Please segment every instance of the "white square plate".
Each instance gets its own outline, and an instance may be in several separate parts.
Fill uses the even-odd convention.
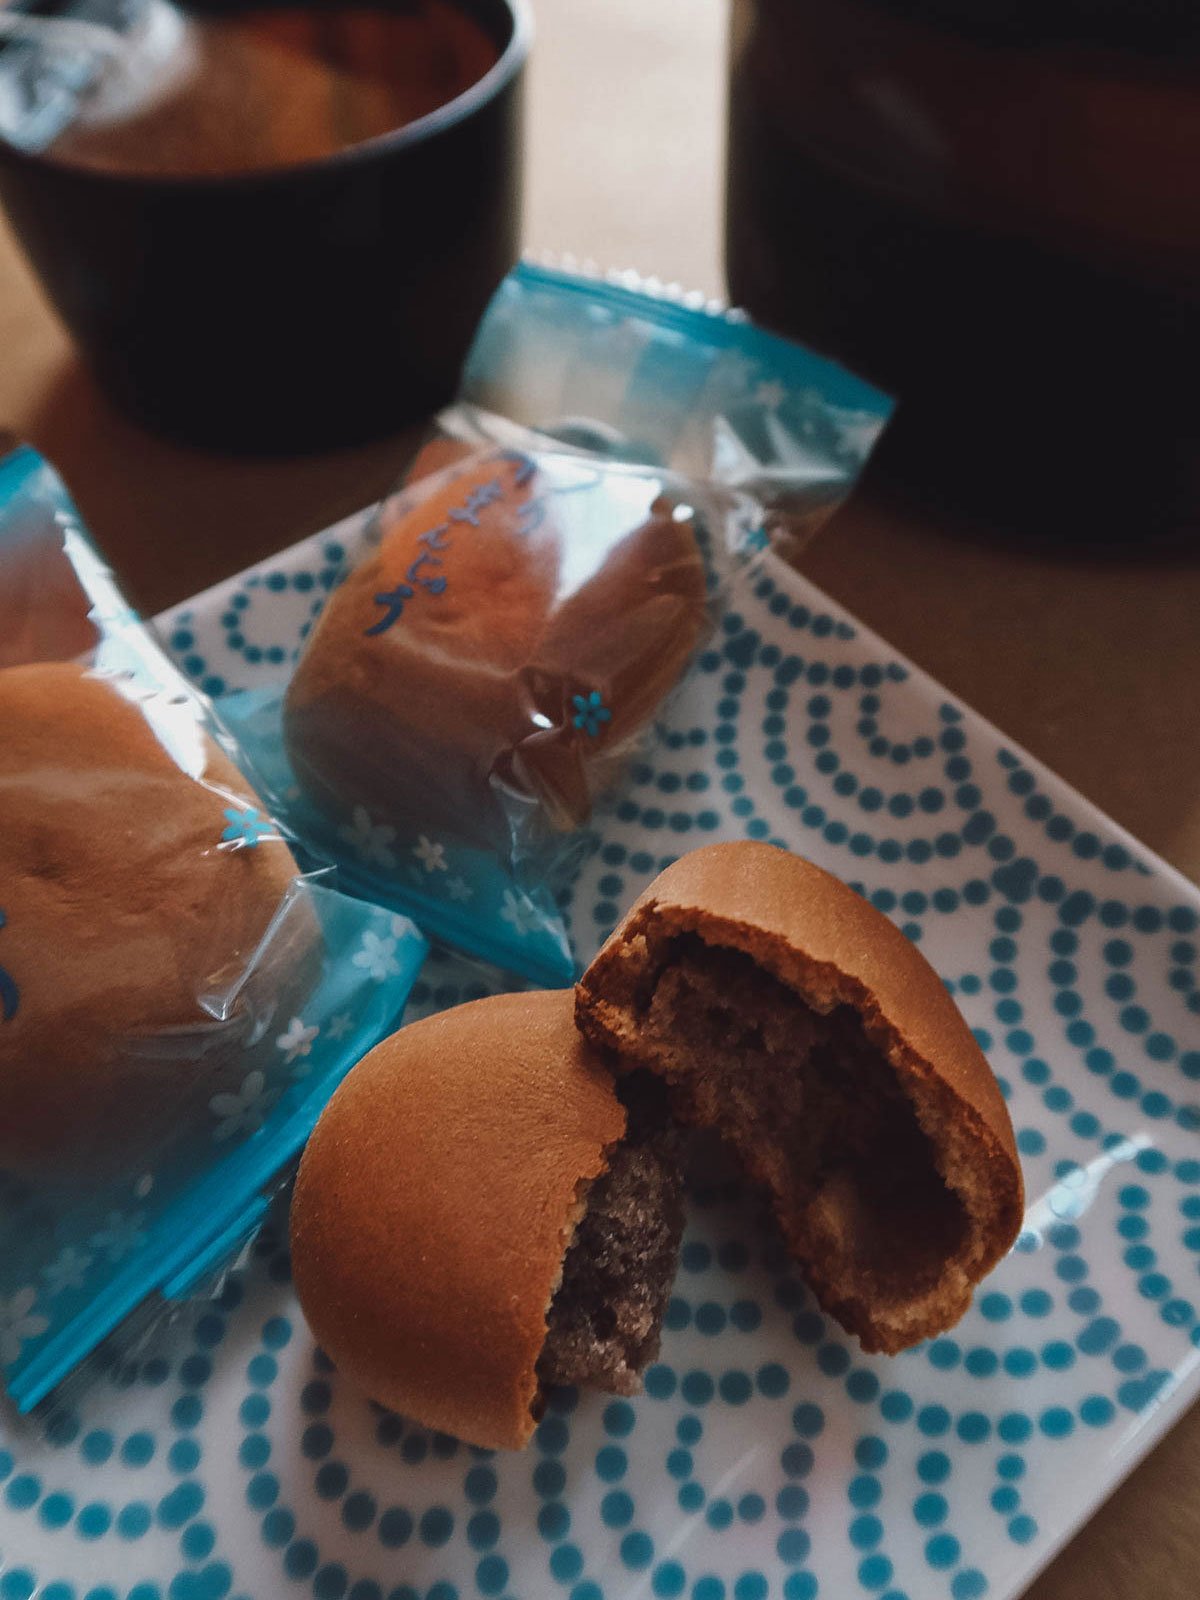
[[[559,1395],[525,1456],[492,1457],[378,1411],[331,1372],[297,1314],[280,1239],[269,1232],[216,1304],[196,1309],[151,1357],[121,1365],[41,1430],[0,1413],[0,1600],[260,1600],[287,1592],[323,1600],[466,1600],[473,1596],[576,1600],[805,1600],[809,1596],[971,1600],[1014,1596],[1194,1397],[1200,1335],[1200,989],[1196,980],[1200,894],[784,565],[772,560],[747,582],[672,712],[667,741],[640,763],[569,908],[578,953],[585,960],[624,908],[667,859],[702,840],[748,836],[778,839],[855,883],[922,944],[983,1041],[1009,1095],[1030,1194],[1024,1234],[953,1334],[895,1359],[866,1357],[821,1314],[735,1188],[695,1194],[660,1359],[636,1402]],[[211,692],[263,683],[286,669],[355,532],[354,523],[306,542],[182,606],[164,619],[165,636],[185,667]],[[438,955],[417,988],[418,1009],[445,1006],[478,990],[479,971]]]

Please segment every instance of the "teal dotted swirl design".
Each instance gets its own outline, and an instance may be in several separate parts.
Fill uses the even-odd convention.
[[[196,612],[190,607],[178,608],[165,632],[165,641],[181,666],[206,694],[219,697],[233,687],[242,687],[247,668],[277,675],[295,663],[329,593],[335,586],[347,560],[347,547],[338,539],[325,536],[311,549],[317,560],[290,570],[275,569],[249,573],[233,591],[223,595],[219,612],[205,612],[203,629],[195,628]],[[217,648],[210,636],[214,619],[219,629]]]
[[[25,1428],[0,1412],[0,1600],[261,1600],[283,1593],[320,1600],[852,1600],[1001,1600],[1024,1586],[1063,1526],[1087,1512],[1193,1392],[1200,1337],[1200,899],[1193,890],[807,584],[768,558],[735,597],[655,741],[599,821],[597,849],[562,898],[578,950],[586,957],[653,874],[682,851],[709,839],[751,837],[785,843],[841,874],[922,945],[991,1056],[1012,1110],[1031,1200],[1020,1241],[957,1329],[895,1360],[865,1357],[818,1308],[734,1173],[691,1188],[688,1226],[659,1358],[636,1401],[556,1391],[527,1454],[507,1457],[468,1448],[367,1403],[333,1371],[298,1316],[278,1218],[212,1300],[189,1310],[137,1360],[115,1361],[77,1403]],[[358,535],[352,525],[300,547],[166,618],[166,636],[187,670],[210,692],[265,684],[287,668]],[[436,952],[413,993],[413,1015],[486,993],[488,973]]]

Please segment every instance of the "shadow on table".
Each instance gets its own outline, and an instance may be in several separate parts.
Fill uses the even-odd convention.
[[[222,455],[178,446],[150,434],[112,408],[78,360],[62,366],[28,429],[29,440],[52,460],[67,481],[87,525],[138,607],[149,614],[177,601],[374,501],[391,486],[410,456],[423,429],[413,429],[368,446],[319,455],[264,459]]]
[[[1008,547],[1046,549],[1120,561],[1171,557],[1200,560],[1200,408],[1195,397],[1148,390],[1144,397],[1109,391],[1104,374],[1098,374],[1093,395],[1038,392],[1035,378],[1024,389],[975,383],[972,390],[941,387],[903,397],[871,463],[874,488],[926,517],[954,517],[956,535]]]

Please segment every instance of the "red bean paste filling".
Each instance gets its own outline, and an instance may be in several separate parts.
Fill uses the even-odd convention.
[[[670,1082],[672,1102],[684,1120],[717,1126],[739,1153],[767,1177],[794,1247],[802,1253],[812,1228],[820,1228],[845,1292],[906,1300],[935,1284],[966,1241],[969,1224],[961,1202],[939,1174],[934,1148],[890,1065],[866,1036],[858,1014],[847,1005],[823,1016],[742,952],[707,944],[694,933],[656,939],[638,981],[631,1051]]]
[[[587,1189],[586,1208],[565,1258],[563,1276],[549,1313],[547,1338],[537,1365],[542,1386],[585,1385],[620,1394],[637,1393],[643,1372],[658,1354],[662,1322],[675,1272],[683,1224],[682,1187],[675,1136],[668,1127],[663,1087],[648,1075],[638,1073],[619,1085],[630,1115],[626,1136],[609,1154],[609,1168]]]

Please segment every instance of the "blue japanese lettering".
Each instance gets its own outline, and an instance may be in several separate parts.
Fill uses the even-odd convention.
[[[503,492],[499,480],[493,479],[471,491],[461,509],[451,510],[448,515],[452,522],[467,523],[476,528],[480,526],[479,519],[480,513],[488,506],[502,497]]]
[[[514,475],[513,482],[518,487],[522,487],[529,483],[535,474],[537,469],[534,460],[527,454],[514,450],[505,450],[501,455],[502,460],[515,464],[517,469]]]
[[[385,614],[371,627],[365,630],[365,636],[373,636],[381,634],[394,625],[403,613],[405,603],[414,597],[415,591],[409,584],[400,583],[391,591],[379,593],[374,596],[374,603],[385,608]]]
[[[384,608],[384,615],[364,631],[366,636],[377,636],[387,631],[402,617],[406,603],[415,597],[417,587],[435,596],[446,592],[448,580],[444,573],[423,574],[422,567],[442,567],[441,556],[435,553],[450,548],[452,542],[448,537],[452,523],[463,523],[479,528],[481,512],[503,497],[503,488],[497,478],[478,486],[468,494],[462,506],[450,511],[446,521],[426,530],[418,538],[419,551],[406,571],[405,580],[390,590],[374,595],[374,603]]]
[[[426,587],[429,580],[419,578],[420,568],[424,565],[441,566],[440,558],[427,551],[422,551],[410,566],[406,574],[406,579],[409,584],[420,582]]]

